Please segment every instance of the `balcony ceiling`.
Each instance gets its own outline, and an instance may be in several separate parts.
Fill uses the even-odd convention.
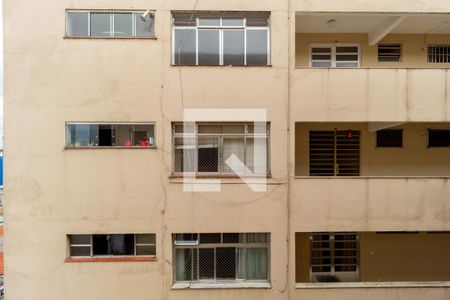
[[[296,33],[362,33],[371,34],[379,37],[390,33],[401,34],[450,34],[450,14],[366,14],[362,13],[356,14],[332,13],[302,14],[297,12],[296,19]],[[331,20],[335,20],[334,25],[326,23]]]

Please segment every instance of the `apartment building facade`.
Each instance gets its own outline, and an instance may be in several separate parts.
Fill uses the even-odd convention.
[[[5,287],[6,299],[317,299],[446,299],[450,297],[450,99],[448,95],[450,56],[450,4],[445,0],[351,1],[275,0],[221,1],[67,0],[3,1],[5,42]]]

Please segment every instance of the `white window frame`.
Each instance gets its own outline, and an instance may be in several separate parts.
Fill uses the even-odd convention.
[[[349,68],[347,69],[356,68],[360,68],[361,66],[361,48],[360,44],[354,43],[313,43],[309,45],[309,67],[312,68],[343,68],[341,69]],[[357,53],[358,57],[357,63],[359,64],[355,67],[336,67],[336,47],[357,47],[358,51]],[[315,48],[331,48],[331,66],[329,67],[313,67],[312,64],[312,49]],[[355,62],[353,61],[348,61],[351,62]]]
[[[207,25],[199,25],[199,19],[203,19],[200,17],[196,17],[196,26],[177,26],[173,25],[173,15],[172,17],[172,39],[172,48],[171,46],[172,54],[172,65],[177,66],[184,66],[181,64],[176,64],[175,55],[176,57],[175,44],[175,29],[185,29],[195,30],[196,42],[195,40],[196,48],[196,63],[195,65],[199,66],[199,58],[198,60],[199,53],[198,42],[199,30],[211,29],[219,30],[219,62],[218,66],[224,66],[223,61],[223,57],[224,53],[223,48],[223,32],[226,30],[233,30],[239,29],[244,30],[244,65],[232,65],[235,66],[247,66],[247,32],[252,30],[256,31],[261,30],[261,31],[266,30],[267,32],[267,64],[259,66],[271,66],[271,49],[270,44],[271,40],[270,19],[269,17],[268,27],[261,26],[255,27],[247,27],[247,20],[244,16],[242,26],[228,26],[222,25],[224,17],[217,16],[221,24],[217,26]]]
[[[87,10],[67,9],[65,15],[66,20],[65,31],[65,37],[70,38],[98,38],[127,39],[151,39],[155,38],[156,34],[155,29],[152,36],[136,36],[136,21],[139,16],[145,13],[146,10]],[[68,36],[68,17],[69,13],[88,13],[88,35],[78,36]],[[110,36],[91,36],[91,13],[102,13],[110,15]],[[132,36],[114,36],[114,14],[132,14]],[[150,9],[150,13],[153,14],[153,20],[155,24],[153,25],[154,29],[156,24],[155,17],[155,11]]]

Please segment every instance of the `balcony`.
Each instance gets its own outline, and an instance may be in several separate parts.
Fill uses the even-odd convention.
[[[349,230],[450,230],[450,148],[448,148],[448,134],[443,140],[446,146],[434,147],[433,131],[450,127],[450,123],[406,123],[389,128],[400,134],[398,145],[382,146],[382,135],[375,131],[370,130],[370,123],[297,123],[295,135],[295,176],[292,195],[293,228],[298,231]],[[389,143],[394,141],[389,137]]]
[[[450,16],[442,14],[387,14],[365,13],[328,13],[296,12],[295,67],[291,72],[291,108],[292,118],[296,121],[351,121],[446,122],[450,120],[450,99],[447,92],[450,82],[447,72],[450,64]]]

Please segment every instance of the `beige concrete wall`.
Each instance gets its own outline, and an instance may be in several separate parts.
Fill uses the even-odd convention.
[[[446,281],[450,280],[450,259],[448,255],[450,248],[450,233],[425,233],[401,234],[371,233],[365,232],[360,235],[360,281]]]
[[[335,34],[297,33],[295,37],[296,39],[296,68],[310,68],[310,50],[311,44],[322,44],[347,43],[360,45],[360,68],[448,68],[450,63],[427,63],[427,50],[423,45],[432,44],[446,44],[450,43],[450,35],[390,34],[384,38],[378,43],[398,43],[402,45],[402,51],[401,62],[378,62],[378,46],[368,46],[368,34]]]
[[[376,147],[376,132],[369,132],[367,123],[296,123],[295,140],[295,174],[298,176],[309,176],[309,131],[314,130],[354,130],[360,131],[360,176],[450,176],[450,153],[448,148],[428,148],[428,129],[446,129],[450,128],[450,123],[407,123],[393,127],[395,129],[403,129],[403,148],[390,148]]]
[[[286,200],[286,154],[287,53],[287,1],[196,1],[174,0],[169,1],[117,0],[97,2],[83,0],[11,1],[4,1],[5,25],[5,152],[6,220],[6,252],[11,253],[6,259],[6,280],[8,288],[7,300],[40,299],[199,299],[251,299],[284,299],[286,294],[287,235]],[[272,135],[271,162],[272,180],[266,193],[254,193],[238,180],[227,180],[221,193],[183,193],[183,185],[169,178],[171,171],[171,121],[181,121],[183,108],[266,108]],[[245,232],[251,231],[271,232],[273,244],[271,266],[271,289],[223,290],[172,290],[172,255],[171,234],[178,232]],[[271,11],[272,67],[171,67],[170,45],[171,10],[192,10],[252,10]],[[156,9],[156,40],[90,40],[64,39],[65,8],[138,9]],[[119,232],[151,232],[157,235],[157,262],[101,263],[63,263],[67,252],[66,233],[115,233]],[[64,150],[65,121],[89,121],[120,122],[147,121],[156,123],[156,149],[140,150]],[[22,17],[25,12],[32,12],[32,17]]]
[[[447,69],[296,69],[291,71],[290,84],[290,116],[293,122],[301,121],[320,122],[334,121],[339,122],[351,121],[396,122],[408,121],[419,122],[450,122],[450,101],[447,91],[450,83]]]

